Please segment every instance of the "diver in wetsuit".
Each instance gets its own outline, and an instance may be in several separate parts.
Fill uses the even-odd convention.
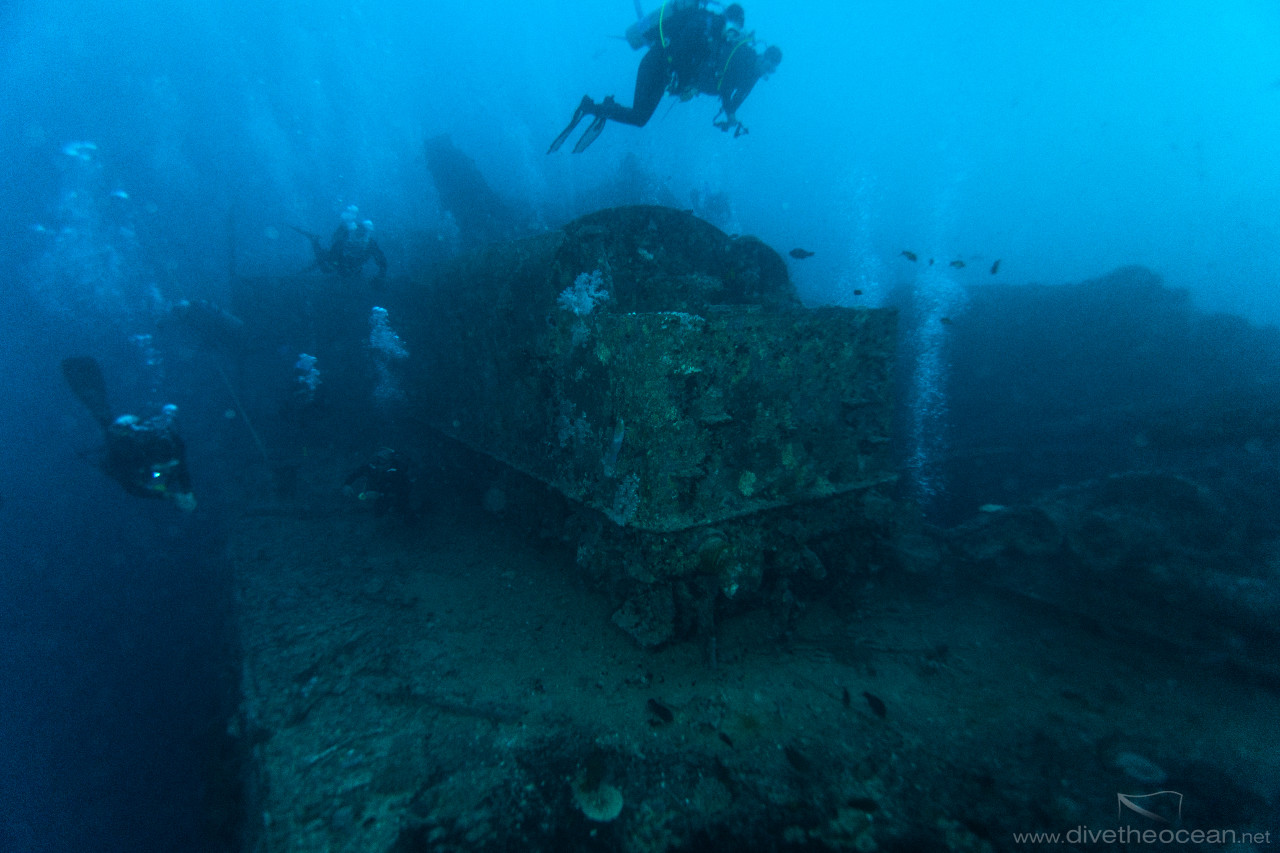
[[[413,480],[410,475],[408,460],[401,454],[393,449],[384,447],[379,450],[372,460],[359,466],[344,479],[342,491],[345,495],[372,502],[375,517],[379,518],[390,512],[397,514],[410,526],[417,522],[417,513],[412,501]]]
[[[770,46],[759,54],[750,46],[742,42],[730,51],[718,80],[716,94],[721,98],[721,107],[714,125],[724,131],[734,130],[735,138],[749,131],[736,117],[736,112],[758,81],[772,74],[781,62],[781,50],[776,46]]]
[[[174,425],[177,406],[166,405],[160,414],[145,421],[133,415],[111,416],[100,366],[92,357],[75,357],[62,360],[62,370],[67,383],[102,428],[106,446],[101,466],[105,473],[120,484],[128,493],[137,497],[172,500],[179,509],[190,512],[197,506],[185,457],[185,446]]]
[[[388,266],[386,258],[373,236],[373,223],[369,220],[359,220],[357,206],[350,206],[342,213],[342,221],[335,232],[329,247],[325,248],[318,236],[294,226],[289,226],[310,240],[315,260],[310,269],[318,269],[326,273],[335,273],[345,278],[352,278],[358,276],[367,262],[372,260],[378,268],[378,274],[374,281],[375,286],[385,281]]]
[[[715,124],[725,130],[735,129],[735,137],[747,131],[736,118],[736,111],[758,80],[772,73],[781,61],[781,51],[773,46],[760,55],[751,47],[751,37],[741,34],[744,17],[741,5],[732,4],[720,15],[699,4],[668,9],[669,1],[659,10],[656,28],[649,33],[653,44],[641,61],[637,74],[632,107],[623,107],[610,96],[598,104],[585,95],[568,125],[550,146],[548,154],[559,149],[584,116],[591,115],[594,119],[572,150],[581,153],[599,136],[608,120],[641,127],[650,120],[665,92],[669,92],[687,100],[701,93],[720,97],[726,121]]]

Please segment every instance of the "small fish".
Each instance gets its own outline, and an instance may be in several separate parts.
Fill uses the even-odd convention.
[[[949,317],[942,317],[940,320],[941,324],[948,326],[953,325],[953,320]]]
[[[842,703],[845,708],[849,708],[851,705],[851,696],[847,687],[842,687]]]
[[[918,259],[918,255],[914,252],[904,249],[900,254],[901,257],[903,257],[912,262],[916,262]]]
[[[993,263],[990,269],[990,274],[993,275],[997,274],[1001,263],[1001,259],[996,259]]]
[[[868,797],[854,797],[848,801],[848,805],[853,808],[869,814],[877,811],[878,805],[874,800]]]
[[[883,700],[873,694],[864,691],[863,695],[874,714],[878,717],[884,719],[887,715],[887,707]]]
[[[668,724],[674,721],[674,712],[662,703],[655,699],[649,698],[646,704],[647,710],[660,720],[663,724]]]
[[[790,256],[796,259],[805,259],[814,255],[814,252],[806,250],[802,248],[793,248],[789,253]]]
[[[862,296],[864,292],[860,289],[855,289],[853,292],[854,296]]]
[[[807,775],[813,772],[813,764],[804,754],[792,746],[789,745],[784,748],[784,755],[793,768],[801,774]]]
[[[933,258],[929,258],[928,261],[928,265],[932,266],[935,262]]]
[[[733,748],[734,744],[730,736],[723,732],[718,732],[719,738],[727,745],[731,748]]]
[[[957,269],[964,268],[966,264],[963,260],[956,259],[950,262],[949,266]]]

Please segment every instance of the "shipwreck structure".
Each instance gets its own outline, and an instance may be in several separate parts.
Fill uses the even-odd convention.
[[[226,731],[242,757],[245,851],[504,851],[1001,850],[1026,827],[1081,825],[1116,807],[1099,794],[1167,777],[1210,824],[1263,832],[1276,809],[1276,537],[1273,475],[1263,464],[1267,418],[1215,430],[1154,417],[1122,470],[1015,504],[992,504],[950,531],[919,525],[912,507],[892,500],[890,378],[896,319],[893,311],[802,307],[777,253],[666,207],[605,209],[540,236],[490,245],[434,270],[397,274],[384,289],[312,275],[238,281],[234,309],[247,322],[237,371],[275,467],[273,484],[247,476],[243,515],[230,527],[226,552],[234,566],[242,700]],[[409,457],[431,510],[421,525],[386,517],[340,488],[352,466],[385,443]],[[1210,441],[1220,446],[1189,468],[1137,469],[1160,446]],[[503,518],[480,509],[484,491],[506,493]],[[1250,475],[1200,482],[1210,463]],[[693,637],[714,657],[719,636],[724,664],[710,671]],[[590,585],[565,568],[571,555]],[[1063,312],[1042,312],[1049,332]],[[824,598],[845,606],[793,606]]]
[[[827,573],[819,543],[832,537],[871,539],[888,518],[886,487],[892,483],[890,383],[896,316],[890,309],[803,308],[778,254],[754,237],[732,237],[687,213],[658,206],[608,209],[577,220],[559,230],[470,253],[436,276],[404,316],[403,333],[414,351],[403,381],[415,418],[546,485],[577,506],[578,563],[618,600],[614,622],[646,646],[698,632],[713,637],[716,602],[788,595],[789,579],[800,573],[819,580]]]

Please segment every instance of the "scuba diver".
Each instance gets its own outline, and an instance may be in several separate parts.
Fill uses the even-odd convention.
[[[777,69],[782,57],[781,50],[775,45],[768,46],[762,53],[757,53],[751,46],[740,42],[729,54],[717,85],[717,93],[721,99],[721,107],[713,124],[723,131],[733,130],[735,138],[749,132],[748,128],[737,119],[736,112],[758,81],[769,76]]]
[[[372,235],[374,228],[372,221],[358,219],[359,209],[352,204],[342,213],[342,222],[333,235],[330,246],[326,249],[318,236],[294,226],[289,226],[310,240],[315,260],[308,270],[318,269],[326,273],[335,273],[345,278],[358,277],[367,261],[373,260],[379,271],[374,281],[376,286],[385,281],[388,264],[385,256]]]
[[[145,421],[131,414],[112,418],[107,400],[104,379],[98,362],[91,357],[65,358],[61,364],[63,375],[72,391],[85,406],[103,430],[106,447],[101,466],[105,473],[120,484],[128,493],[137,497],[172,500],[179,509],[190,513],[197,506],[185,457],[185,446],[173,423],[177,410],[177,406],[165,405],[160,414]]]
[[[608,95],[601,104],[584,95],[567,126],[552,143],[547,153],[557,152],[585,115],[595,117],[574,147],[574,153],[581,153],[600,136],[608,119],[642,128],[649,121],[666,91],[686,101],[701,93],[720,97],[721,109],[713,123],[723,131],[734,130],[735,138],[748,132],[735,113],[757,82],[775,71],[781,60],[781,50],[773,45],[760,54],[752,47],[753,37],[742,33],[745,12],[734,2],[720,15],[707,8],[704,0],[666,0],[658,11],[636,23],[627,33],[633,47],[650,45],[638,68],[632,107],[623,107]]]
[[[200,343],[212,348],[224,347],[233,350],[241,348],[246,341],[246,326],[243,320],[226,309],[204,299],[190,300],[182,299],[173,304],[168,314],[159,324],[163,327],[175,325],[186,329],[198,339]]]
[[[412,502],[413,480],[410,476],[408,460],[401,454],[393,449],[384,447],[377,452],[372,460],[362,464],[349,474],[343,483],[342,491],[345,495],[372,502],[375,517],[380,518],[390,512],[400,515],[407,524],[412,525],[417,522],[417,514]]]

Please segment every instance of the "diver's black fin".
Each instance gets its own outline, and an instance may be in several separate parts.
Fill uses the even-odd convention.
[[[597,139],[603,131],[606,121],[605,116],[597,116],[582,135],[573,149],[573,153],[581,153]]]
[[[302,229],[296,226],[290,225],[290,228],[308,239],[312,247],[314,252],[319,259],[325,251],[320,236]]]
[[[104,429],[111,423],[111,416],[106,394],[105,382],[99,363],[92,357],[82,356],[64,359],[61,363],[62,372],[69,387]]]
[[[326,267],[328,253],[319,236],[292,225],[288,225],[291,229],[304,236],[309,240],[315,259],[315,263],[303,272],[308,272],[314,269]]]
[[[589,96],[584,96],[582,100],[576,109],[569,123],[550,145],[547,154],[557,152],[590,109],[593,109],[595,105]]]

